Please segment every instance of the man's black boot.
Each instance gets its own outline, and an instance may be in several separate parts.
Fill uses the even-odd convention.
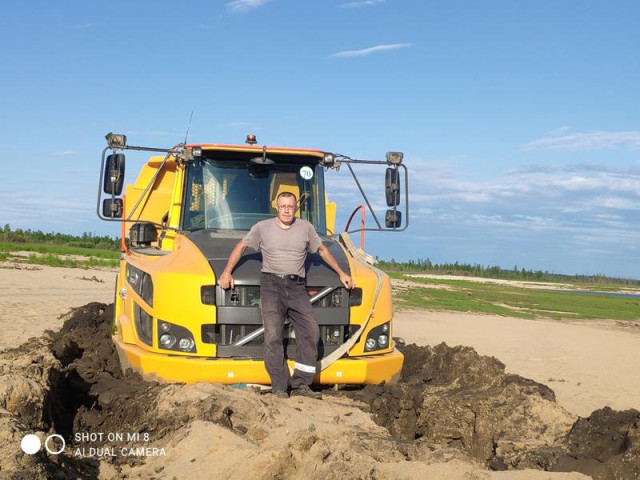
[[[281,390],[272,390],[272,394],[276,397],[281,398],[289,398],[289,394],[285,391]]]
[[[322,393],[314,391],[307,385],[303,385],[297,388],[293,388],[291,391],[291,396],[302,396],[310,398],[318,399],[322,399]]]

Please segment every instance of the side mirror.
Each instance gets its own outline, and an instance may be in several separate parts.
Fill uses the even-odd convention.
[[[112,154],[107,157],[106,162],[104,178],[104,185],[103,189],[105,193],[118,196],[121,195],[124,181],[125,167],[125,158],[124,154]]]
[[[400,185],[399,172],[397,168],[387,168],[385,176],[385,188],[386,202],[388,206],[397,206],[400,201]]]
[[[116,198],[112,199],[111,198],[105,199],[103,201],[102,213],[104,217],[109,218],[122,218],[123,214],[123,200],[120,198]]]
[[[385,217],[385,227],[393,229],[400,227],[402,222],[402,215],[400,211],[387,210]]]

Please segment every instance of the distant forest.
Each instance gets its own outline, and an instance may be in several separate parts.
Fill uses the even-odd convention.
[[[72,247],[86,248],[104,250],[120,250],[120,239],[107,236],[97,236],[91,233],[86,232],[79,236],[60,233],[45,233],[39,230],[34,231],[29,229],[25,230],[19,229],[12,230],[9,224],[5,224],[0,233],[0,242],[13,243],[38,243]]]
[[[383,271],[402,273],[426,273],[461,276],[470,276],[510,280],[580,283],[599,285],[609,284],[640,287],[640,280],[615,278],[602,275],[571,275],[552,273],[545,271],[520,268],[506,269],[496,266],[485,266],[477,264],[449,263],[437,264],[428,259],[410,260],[406,262],[396,262],[393,258],[389,261],[378,259],[378,265]],[[107,236],[97,236],[89,232],[84,232],[81,236],[59,233],[45,233],[39,230],[34,231],[29,229],[25,230],[19,229],[12,230],[9,224],[6,224],[0,232],[0,242],[11,243],[36,243],[104,250],[119,251],[121,239]]]
[[[608,284],[640,287],[640,280],[615,278],[602,275],[572,275],[552,273],[545,271],[520,268],[516,265],[511,269],[506,269],[496,266],[485,266],[477,264],[447,263],[437,264],[428,259],[410,260],[406,262],[387,261],[378,259],[378,266],[383,270],[388,272],[409,273],[427,273],[443,275],[469,276],[498,279],[513,280],[575,283],[601,285]]]

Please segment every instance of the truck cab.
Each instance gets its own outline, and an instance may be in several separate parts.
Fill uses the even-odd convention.
[[[306,256],[306,286],[320,331],[317,372],[313,382],[323,384],[376,384],[397,378],[404,359],[393,342],[393,314],[389,277],[375,267],[371,258],[354,245],[347,233],[335,234],[336,204],[329,202],[325,189],[325,170],[355,160],[318,150],[258,146],[250,141],[244,145],[203,144],[178,146],[167,150],[128,146],[124,136],[108,137],[109,145],[103,154],[97,215],[103,219],[121,221],[123,238],[122,254],[116,288],[113,340],[123,368],[131,368],[151,379],[192,383],[198,382],[270,384],[263,360],[264,337],[260,312],[261,253],[248,248],[234,270],[235,288],[224,291],[217,282],[232,249],[256,222],[276,216],[276,197],[284,191],[295,194],[299,205],[297,216],[311,223],[345,272],[349,272],[358,287],[350,291],[344,288],[331,268],[316,253]],[[117,150],[155,150],[165,155],[151,157],[132,184],[123,189],[124,155]],[[386,224],[391,230],[399,230],[396,188],[399,166],[386,161],[378,163],[387,165],[387,184],[391,184],[393,210],[387,211]],[[284,335],[286,355],[292,366],[296,347],[295,332],[287,322]],[[108,148],[114,153],[104,158]]]

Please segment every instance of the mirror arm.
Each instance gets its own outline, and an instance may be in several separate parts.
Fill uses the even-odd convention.
[[[378,230],[382,230],[382,227],[376,216],[374,211],[365,193],[362,188],[360,183],[357,178],[350,164],[351,163],[346,163],[349,170],[353,177],[355,182],[359,189],[369,209],[369,211],[372,215],[378,227]]]
[[[156,179],[171,155],[176,153],[177,149],[174,152],[174,149],[169,149],[166,153],[165,157],[153,176],[140,196],[138,200],[131,210],[126,220],[131,220],[134,213],[140,204],[147,194],[150,189],[154,184]]]
[[[342,155],[336,154],[336,158],[342,163],[348,164],[352,163],[357,164],[380,165],[393,166],[385,161],[369,160],[353,159],[346,157]]]
[[[147,151],[152,152],[170,153],[176,150],[176,147],[180,147],[184,144],[180,144],[175,147],[170,149],[164,148],[147,147],[133,146],[129,146],[127,145],[123,150]]]
[[[397,232],[401,232],[407,229],[409,225],[409,202],[408,198],[409,194],[408,169],[403,163],[397,166],[404,169],[405,187],[404,185],[405,205],[405,214],[406,222],[404,222],[404,226],[401,228],[391,229],[381,228],[378,222],[378,228],[365,228],[349,231],[346,233],[352,233],[360,231],[380,231]],[[368,162],[366,161],[362,163],[367,163],[388,164],[385,162]],[[356,179],[356,183],[357,183],[366,201],[366,197],[362,191],[359,184]],[[397,211],[397,206],[395,206],[393,211]],[[377,221],[374,212],[371,212],[374,217]],[[351,175],[354,175],[353,171]]]

